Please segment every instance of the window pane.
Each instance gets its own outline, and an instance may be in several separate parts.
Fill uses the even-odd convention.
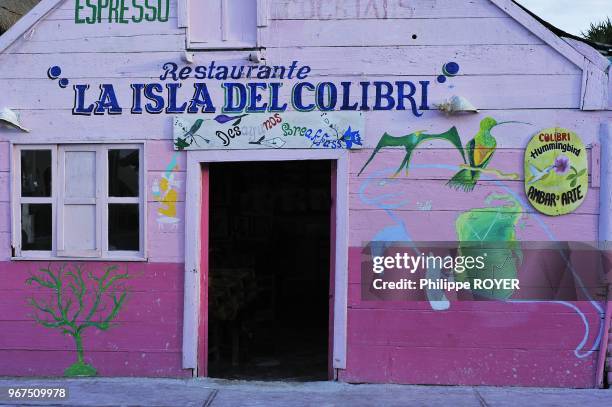
[[[109,251],[140,251],[139,230],[139,204],[109,204],[108,216],[109,232],[108,230],[109,247]]]
[[[21,204],[21,244],[22,250],[29,250],[50,251],[52,248],[52,204]]]
[[[108,154],[109,182],[109,196],[114,197],[139,197],[139,150],[135,149],[123,149],[121,150],[109,150]]]
[[[96,198],[96,151],[65,151],[65,196],[68,198]]]
[[[96,205],[65,205],[63,209],[64,211],[64,223],[63,228],[64,232],[63,241],[64,250],[69,251],[73,250],[77,251],[84,250],[96,250],[98,247],[96,233]]]
[[[51,197],[51,150],[21,150],[21,193],[23,197]]]

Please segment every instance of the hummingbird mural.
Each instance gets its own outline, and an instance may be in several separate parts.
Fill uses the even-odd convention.
[[[489,164],[497,148],[497,141],[491,132],[493,128],[504,124],[515,123],[528,124],[526,123],[512,121],[502,122],[498,122],[491,117],[486,117],[480,123],[480,128],[476,136],[467,143],[465,148],[469,163],[469,168],[463,169],[458,172],[451,178],[447,184],[451,187],[468,192],[472,191],[475,187],[478,180]]]

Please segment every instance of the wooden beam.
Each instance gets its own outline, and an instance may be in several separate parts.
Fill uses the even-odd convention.
[[[189,12],[189,0],[177,0],[177,12],[178,28],[188,28]]]
[[[18,39],[20,38],[40,20],[65,0],[43,0],[29,12],[19,20],[7,31],[0,37],[0,54],[8,48]]]

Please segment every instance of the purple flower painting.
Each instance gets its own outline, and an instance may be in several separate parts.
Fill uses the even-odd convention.
[[[238,116],[230,116],[224,115],[223,114],[215,117],[214,120],[218,122],[220,124],[224,124],[231,121],[236,121],[246,116],[247,116],[247,114],[243,114]],[[240,123],[235,124],[236,125]]]
[[[570,160],[567,156],[563,155],[559,155],[555,160],[553,167],[556,173],[560,174],[564,174],[567,173],[570,167]]]

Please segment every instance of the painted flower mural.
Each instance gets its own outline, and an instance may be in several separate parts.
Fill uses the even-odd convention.
[[[566,174],[570,166],[570,160],[567,156],[563,155],[559,155],[555,160],[553,167],[556,173],[561,174]]]

